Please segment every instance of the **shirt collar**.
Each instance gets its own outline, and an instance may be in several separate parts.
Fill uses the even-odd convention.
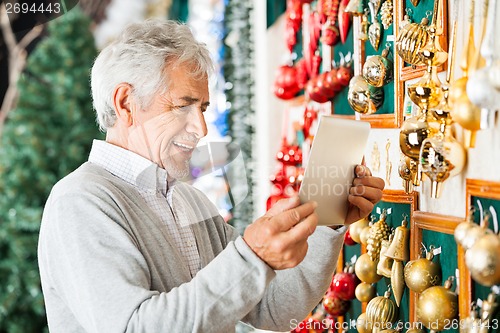
[[[88,161],[102,167],[109,172],[127,182],[144,190],[159,192],[166,196],[167,188],[167,171],[151,161],[133,152],[128,150],[101,140],[94,140]]]

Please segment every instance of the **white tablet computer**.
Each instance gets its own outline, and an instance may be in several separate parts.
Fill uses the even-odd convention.
[[[344,225],[349,205],[348,200],[349,190],[353,183],[355,166],[361,164],[369,134],[370,124],[366,122],[345,119],[329,116],[321,116],[317,131],[313,141],[303,180],[299,192],[301,202],[313,200],[319,204],[316,210],[319,218],[318,225]]]

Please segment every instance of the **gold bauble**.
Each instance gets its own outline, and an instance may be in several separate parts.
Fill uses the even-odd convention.
[[[368,302],[376,296],[376,290],[375,286],[369,283],[363,282],[356,287],[355,292],[356,298],[361,302]]]
[[[367,219],[363,217],[363,219],[357,221],[351,224],[349,228],[350,235],[353,240],[357,243],[361,243],[360,235],[362,230],[366,227],[367,227],[369,223]]]
[[[441,102],[444,96],[443,90],[441,87],[441,83],[437,75],[437,69],[433,67],[430,72],[426,72],[420,80],[416,83],[408,86],[408,95],[413,102],[422,109],[429,109],[437,107]]]
[[[468,78],[469,77],[463,77],[455,81],[448,89],[448,98],[450,106],[453,107],[454,103],[462,96],[466,94],[466,89]]]
[[[393,78],[393,65],[391,61],[387,58],[387,49],[383,51],[382,55],[376,55],[367,57],[366,61],[363,66],[363,76],[367,82],[369,84],[375,87],[381,87],[386,84],[390,82]]]
[[[450,278],[445,282],[445,286],[437,286],[431,287],[423,291],[420,295],[417,302],[417,319],[428,329],[436,331],[442,331],[458,314],[458,295],[450,290],[452,284]]]
[[[473,247],[476,242],[484,236],[485,236],[492,233],[492,231],[484,226],[477,226],[477,227],[469,229],[466,235],[462,240],[461,244],[464,250],[466,251]]]
[[[439,123],[429,116],[425,112],[420,115],[405,120],[401,128],[399,140],[402,153],[414,160],[418,160],[420,157],[420,152],[423,141],[429,137],[431,137],[439,131]]]
[[[473,246],[466,252],[465,256],[466,264],[470,272],[473,279],[482,285],[489,287],[500,283],[500,239],[497,234],[490,233],[477,240]]]
[[[356,327],[358,332],[361,333],[371,333],[372,331],[372,327],[371,323],[366,320],[366,313],[361,313],[358,317],[356,323]]]
[[[409,289],[417,293],[421,293],[427,288],[441,284],[441,269],[440,265],[432,261],[433,256],[432,252],[428,252],[426,258],[422,258],[408,262],[404,269],[404,274],[405,282]]]
[[[360,240],[361,244],[366,245],[367,245],[367,243],[370,233],[371,226],[367,226],[363,228],[360,233]]]
[[[374,283],[379,281],[383,277],[376,273],[377,263],[371,260],[367,253],[365,253],[358,258],[355,265],[355,273],[362,282],[370,283]]]
[[[347,97],[349,104],[353,110],[359,113],[364,114],[370,114],[374,113],[382,106],[384,99],[384,93],[383,89],[372,86],[360,75],[359,75],[352,78],[349,84],[348,96]]]
[[[470,232],[474,229],[479,227],[475,222],[474,224],[472,212],[470,212],[466,221],[462,222],[463,223],[458,224],[454,231],[454,237],[457,243],[463,246],[462,244],[464,240]]]
[[[366,308],[366,320],[372,323],[373,327],[373,332],[383,331],[381,330],[389,329],[396,320],[397,316],[398,309],[394,301],[390,299],[390,293],[388,290],[383,296],[376,297],[369,302]]]

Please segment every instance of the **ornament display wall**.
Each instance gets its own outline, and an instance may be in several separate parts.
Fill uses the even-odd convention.
[[[407,194],[401,190],[391,190],[385,189],[383,195],[382,199],[374,208],[372,212],[376,222],[384,209],[387,213],[386,221],[389,226],[393,228],[400,226],[404,216],[407,216],[408,222],[412,220],[413,213],[418,209],[418,193]],[[343,262],[350,262],[355,255],[358,259],[361,254],[367,253],[366,245],[356,244],[351,246],[344,245],[341,257],[339,258],[338,271],[343,270]],[[361,303],[358,301],[353,301],[351,308],[345,316],[338,319],[341,323],[344,322],[348,323],[356,320],[360,314],[366,310],[367,302]],[[408,290],[406,287],[401,302],[402,306],[397,317],[407,323],[410,319],[410,313],[408,307],[403,304],[409,304],[409,297]],[[391,279],[383,277],[376,284],[377,295],[383,295],[387,290]],[[356,333],[356,329],[348,325],[349,332]],[[395,299],[392,295],[390,299]],[[408,228],[411,226],[408,223]]]

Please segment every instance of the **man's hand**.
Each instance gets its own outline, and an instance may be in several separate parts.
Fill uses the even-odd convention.
[[[248,226],[244,234],[243,239],[256,254],[273,269],[278,270],[295,267],[304,259],[308,248],[307,239],[314,231],[317,225],[318,217],[314,211],[317,206],[316,202],[309,202],[301,205],[297,195],[291,198],[280,200],[263,216]]]
[[[346,219],[345,224],[348,225],[365,217],[372,211],[375,204],[381,200],[382,196],[382,191],[385,185],[384,181],[378,177],[372,177],[370,169],[362,165],[357,165],[355,171],[356,177],[353,182],[348,199],[350,205]]]

